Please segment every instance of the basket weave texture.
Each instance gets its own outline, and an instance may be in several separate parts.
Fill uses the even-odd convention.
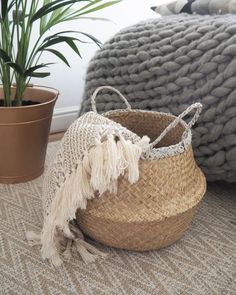
[[[190,142],[183,151],[170,156],[163,154],[157,153],[158,157],[149,159],[141,159],[139,166],[140,174],[139,181],[132,185],[123,177],[119,178],[118,190],[117,194],[105,192],[101,197],[92,200],[88,202],[86,210],[77,210],[77,221],[80,227],[87,235],[104,244],[119,248],[142,251],[162,248],[171,244],[180,238],[189,226],[196,208],[205,193],[206,187],[206,182],[203,174],[196,164]],[[177,120],[175,116],[154,112],[127,109],[127,111],[122,110],[112,111],[104,114],[109,118],[121,124],[135,133],[140,136],[146,135],[149,136],[152,142],[175,121],[176,123],[162,139],[158,143],[153,150],[159,151],[169,147],[174,149],[176,145],[180,144],[185,133],[191,132],[189,126],[181,119]]]

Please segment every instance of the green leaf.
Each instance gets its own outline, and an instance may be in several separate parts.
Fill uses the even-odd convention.
[[[54,49],[46,49],[45,51],[51,52],[52,53],[60,59],[69,67],[70,67],[70,65],[68,61],[63,54],[58,51]]]
[[[58,0],[51,2],[47,4],[42,7],[33,15],[31,19],[31,23],[32,23],[38,19],[39,19],[48,14],[62,7],[79,2],[81,2],[81,0],[66,0],[68,1],[62,0]],[[82,0],[85,1],[90,1],[88,0]]]
[[[34,72],[29,75],[27,75],[31,77],[44,78],[50,76],[50,73],[48,72]]]
[[[44,15],[48,14],[48,9],[52,8],[55,4],[65,1],[63,0],[56,0],[58,1],[54,1],[47,3],[47,1],[43,3],[45,4],[37,11],[35,13],[31,18],[31,21],[30,22],[32,23],[38,19],[42,18]]]
[[[94,17],[86,17],[74,16],[73,18],[73,15],[70,19],[69,17],[68,20],[74,20],[78,19],[82,20],[80,19],[84,20],[82,19],[86,20],[99,21],[103,21],[112,22],[112,21],[106,18]]]
[[[95,5],[96,4],[97,4],[102,1],[104,0],[92,0],[94,1],[90,1],[90,3],[84,6],[77,11],[81,11],[86,9],[90,7]]]
[[[6,62],[7,66],[8,65],[16,71],[19,75],[23,76],[24,75],[24,71],[23,70],[17,63],[11,62]]]
[[[48,23],[48,15],[43,16],[40,20],[40,35],[44,35],[42,34],[46,32],[46,27]],[[50,0],[44,0],[43,5],[44,6],[50,3],[52,1]]]
[[[11,9],[15,3],[17,1],[13,0],[9,2],[9,0],[1,0],[1,18],[4,20],[7,15],[7,14]]]
[[[47,4],[51,2],[51,0],[44,0],[43,3],[43,5]]]
[[[64,42],[66,42],[67,38],[70,38],[66,36],[55,36],[57,37],[53,37],[48,39],[46,38],[43,43],[39,48],[38,51],[41,51],[48,47]]]
[[[96,44],[97,44],[100,48],[102,43],[95,37],[87,33],[83,32],[77,32],[89,38],[90,39]]]
[[[90,34],[79,31],[62,31],[57,33],[56,33],[50,36],[45,38],[43,42],[44,43],[43,45],[42,47],[45,47],[45,44],[49,41],[55,39],[59,37],[66,38],[66,39],[71,38],[76,41],[83,43],[87,43],[87,42],[77,38],[65,36],[62,36],[62,34],[70,33],[79,34],[83,35],[90,39],[94,42],[100,47],[101,43],[98,39],[91,35]],[[46,46],[47,48],[48,46],[48,45]],[[65,40],[64,42],[66,42]]]
[[[61,9],[60,9],[57,11],[55,11],[59,13],[52,13],[52,14],[48,22],[46,27],[45,28],[46,30],[50,29],[54,26],[58,25],[59,23],[63,22],[67,19],[70,14],[70,7],[72,5],[69,5],[69,7]]]
[[[90,9],[85,11],[78,14],[76,15],[78,16],[91,13],[102,9],[106,8],[110,6],[118,3],[122,1],[120,0],[116,0],[114,1],[110,1],[102,4]]]
[[[78,39],[73,37],[63,36],[57,36],[54,38],[50,39],[43,44],[38,50],[38,51],[42,51],[51,46],[65,42],[66,43],[71,47],[73,51],[81,57],[80,53],[74,41],[81,41]]]
[[[32,74],[33,73],[37,70],[41,68],[44,68],[48,66],[49,65],[54,64],[52,63],[45,63],[47,64],[42,64],[34,66],[26,70],[24,73],[25,76],[31,76]]]
[[[60,34],[61,36],[61,37],[65,37],[67,36],[62,36],[63,35],[61,34],[74,33],[78,33],[78,31],[68,30],[66,31],[61,31],[54,34],[50,36],[45,38],[43,41],[44,42],[48,41],[49,40],[59,36]]]
[[[11,59],[7,53],[7,52],[2,49],[0,49],[0,57],[3,61],[7,63],[7,62],[11,62]]]
[[[72,4],[70,5],[69,5],[65,7],[64,6],[53,11],[51,15],[50,22],[54,23],[55,22],[63,16],[68,15],[66,14],[70,13],[70,9],[71,11],[70,7],[74,5]]]
[[[5,19],[6,13],[7,15],[8,5],[8,0],[2,0],[1,3],[1,15],[2,19]]]
[[[68,38],[66,42],[77,55],[82,58],[78,48],[77,47],[74,41],[73,42],[73,38]]]

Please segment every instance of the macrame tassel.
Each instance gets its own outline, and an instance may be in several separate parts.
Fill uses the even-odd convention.
[[[146,153],[149,149],[150,151],[150,138],[146,136],[143,136],[139,141],[134,144],[138,145],[142,150],[142,155]]]
[[[50,258],[49,260],[52,266],[57,267],[61,266],[63,262],[62,258],[61,260],[59,253],[58,255],[58,252],[55,252]]]
[[[107,180],[104,176],[104,143],[97,141],[95,146],[93,146],[90,150],[88,154],[90,166],[91,166],[91,173],[90,184],[92,187],[94,191],[98,190],[100,194],[104,193],[106,191],[107,187],[106,188]]]
[[[27,231],[26,234],[26,238],[29,243],[31,246],[40,245],[41,243],[41,233],[37,233],[33,231]]]
[[[59,242],[60,240],[57,233],[55,225],[51,222],[47,222],[47,220],[45,220],[45,224],[48,225],[43,227],[41,238],[42,247],[41,248],[41,252],[43,260],[47,260],[47,259],[56,267],[60,266],[63,262],[61,258],[60,259],[59,248]]]
[[[47,226],[47,230],[44,230],[42,236],[42,255],[44,259],[48,259],[53,256],[57,264],[59,263],[59,259],[55,253],[57,248],[55,247],[56,242],[54,237],[56,236],[56,231],[61,231],[66,238],[71,239],[75,239],[69,227],[69,221],[75,218],[77,208],[85,209],[87,204],[87,198],[93,197],[94,193],[89,183],[89,177],[85,169],[84,169],[82,161],[79,161],[76,168],[70,173],[72,174],[66,176],[66,180],[62,186],[57,192],[56,196],[53,201],[51,207],[50,220],[46,221]],[[56,229],[47,225],[54,224],[58,225]],[[52,249],[51,254],[49,249]]]
[[[105,257],[108,255],[98,250],[97,248],[90,244],[84,241],[84,236],[80,229],[77,227],[75,222],[71,222],[73,223],[70,223],[70,228],[73,233],[76,237],[72,240],[68,240],[66,246],[66,248],[62,255],[64,259],[68,261],[71,258],[73,249],[76,248],[76,250],[80,255],[82,259],[86,264],[89,263],[94,262],[97,258],[101,257]]]
[[[138,164],[142,151],[142,145],[146,144],[147,139],[140,141],[140,145],[138,144],[134,144],[129,140],[124,139],[123,135],[115,136],[117,135],[110,135],[105,139],[103,139],[103,142],[97,142],[96,146],[92,147],[89,152],[88,156],[91,169],[91,178],[90,183],[94,190],[99,190],[100,195],[106,191],[109,190],[116,193],[117,187],[117,180],[119,176],[124,175],[125,170],[128,169],[128,179],[131,184],[137,181],[139,177],[139,173]],[[117,137],[118,140],[114,139]]]
[[[104,143],[104,156],[105,154],[104,161],[104,173],[103,177],[107,179],[108,181],[107,186],[107,190],[113,193],[117,193],[117,181],[119,177],[120,176],[124,174],[125,169],[127,166],[125,159],[119,149],[118,149],[116,137],[117,139],[118,137],[113,135],[109,135],[107,139]]]
[[[90,183],[90,176],[87,171],[88,167],[87,166],[88,164],[86,163],[87,159],[85,157],[82,162],[78,165],[76,173],[76,177],[74,186],[76,191],[80,194],[81,198],[80,197],[81,207],[79,203],[77,207],[77,208],[86,209],[87,201],[87,199],[90,199],[94,197],[94,191],[91,186]]]
[[[87,176],[89,177],[90,174],[91,176],[91,169],[90,162],[89,158],[88,151],[85,151],[84,154],[82,163],[84,170],[85,171]]]
[[[67,177],[67,181],[63,185],[57,192],[56,196],[53,201],[51,207],[51,211],[49,215],[45,219],[41,236],[41,245],[42,243],[41,251],[42,257],[44,260],[48,259],[55,267],[62,265],[62,260],[60,257],[59,248],[60,250],[60,236],[64,235],[67,239],[73,239],[74,237],[73,233],[70,230],[68,223],[68,218],[71,217],[72,219],[75,214],[71,209],[70,202],[66,202],[67,198],[63,198],[69,191],[68,186],[72,185],[70,180],[69,182]]]
[[[84,236],[81,230],[79,229],[77,224],[76,221],[72,221],[69,225],[72,232],[75,234],[76,238],[83,239],[84,239]]]
[[[116,142],[114,135],[109,135],[101,142],[97,142],[96,146],[92,147],[88,153],[89,165],[91,168],[91,176],[90,183],[94,190],[94,191],[98,191],[101,196],[104,192],[109,190],[114,192],[116,189],[115,183],[119,176],[125,168],[121,167]]]
[[[86,264],[90,263],[95,262],[95,261],[97,258],[97,256],[89,252],[85,246],[80,243],[81,240],[79,238],[76,242],[76,248],[82,259]]]
[[[97,256],[97,257],[101,257],[103,258],[107,257],[107,254],[99,250],[95,247],[92,245],[88,243],[84,240],[80,240],[80,244],[84,246],[89,252]]]
[[[72,257],[72,250],[73,240],[69,239],[68,239],[66,244],[66,248],[65,250],[62,254],[63,257],[65,261],[69,261]]]
[[[123,151],[124,157],[127,163],[127,175],[128,181],[132,184],[136,182],[138,180],[139,176],[139,170],[138,165],[140,157],[142,152],[142,148],[139,146],[135,144],[134,144],[129,140],[125,140],[123,136],[120,135],[119,138],[118,144],[120,145],[119,149]]]
[[[76,247],[81,257],[86,264],[96,261],[99,258],[103,258],[107,256],[108,255],[100,251],[96,248],[90,244],[81,239],[77,239],[79,240],[76,240]]]
[[[118,186],[118,180],[113,180],[115,181],[111,181],[108,186],[107,191],[111,192],[109,193],[117,194]]]
[[[104,160],[104,166],[103,177],[110,183],[112,180],[117,179],[117,170],[116,168],[118,159],[117,158],[117,148],[115,140],[113,135],[108,135],[107,140],[103,142],[103,149],[104,149],[103,153],[104,157],[103,162]]]
[[[74,236],[71,231],[69,227],[69,222],[65,222],[67,223],[64,222],[63,224],[60,225],[58,222],[57,228],[58,234],[63,235],[68,239],[74,239]]]
[[[115,132],[98,139],[96,144],[87,151],[73,169],[66,174],[65,181],[57,191],[55,196],[51,204],[49,213],[45,220],[41,237],[42,248],[41,249],[43,259],[49,259],[53,265],[58,266],[63,262],[60,257],[61,243],[61,239],[67,239],[67,245],[63,255],[68,260],[74,247],[78,251],[82,258],[87,263],[91,262],[100,257],[106,256],[93,246],[84,241],[83,233],[75,226],[71,226],[70,220],[76,219],[76,212],[78,208],[86,209],[87,204],[87,200],[93,198],[97,190],[101,196],[105,191],[117,192],[118,177],[127,174],[128,182],[133,183],[137,181],[139,177],[138,163],[142,152],[146,149],[148,138],[144,138],[137,143],[133,143],[129,140],[127,140],[120,134],[116,135]]]
[[[70,226],[71,229],[74,234],[76,235],[75,244],[76,249],[79,253],[83,261],[87,264],[95,261],[97,258],[102,257],[104,258],[108,255],[98,250],[97,248],[90,244],[84,241],[84,236],[80,229],[76,226],[76,224],[71,223]]]

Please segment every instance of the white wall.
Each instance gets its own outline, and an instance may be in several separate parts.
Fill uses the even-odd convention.
[[[41,84],[57,88],[60,92],[60,96],[57,102],[55,110],[55,114],[52,126],[52,131],[54,132],[64,130],[76,117],[76,112],[78,111],[83,92],[86,69],[89,61],[98,49],[96,45],[92,44],[81,44],[80,48],[82,56],[82,60],[77,57],[72,51],[65,46],[58,47],[60,50],[64,52],[71,64],[71,68],[69,68],[51,55],[44,55],[42,61],[47,62],[52,61],[58,63],[50,67],[51,76],[42,80],[40,79],[35,79],[32,83]],[[111,22],[80,20],[69,24],[65,24],[61,27],[63,30],[68,29],[84,31],[93,35],[103,42],[104,42],[121,29],[145,19],[158,17],[158,15],[149,8],[167,0],[155,0],[151,1],[147,0],[123,0],[122,2],[93,14],[94,17],[103,17],[108,18],[113,21]]]

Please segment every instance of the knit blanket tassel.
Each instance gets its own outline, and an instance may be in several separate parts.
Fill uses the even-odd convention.
[[[95,197],[95,193],[101,196],[104,192],[109,191],[115,193],[117,189],[118,178],[123,175],[131,184],[136,182],[139,177],[139,169],[138,165],[142,152],[146,150],[149,142],[149,138],[145,136],[138,142],[134,143],[126,139],[120,134],[113,133],[105,136],[101,136],[100,140],[97,140],[95,145],[85,152],[72,171],[66,177],[65,181],[58,190],[55,197],[52,202],[49,214],[45,218],[42,232],[38,235],[32,232],[27,232],[27,238],[32,245],[41,244],[41,251],[43,259],[47,259],[55,266],[61,265],[62,261],[62,256],[66,261],[71,257],[71,253],[76,249],[85,263],[93,262],[99,257],[107,256],[90,244],[84,241],[84,237],[76,223],[72,222],[76,217],[76,212],[78,208],[86,210],[87,200]]]

